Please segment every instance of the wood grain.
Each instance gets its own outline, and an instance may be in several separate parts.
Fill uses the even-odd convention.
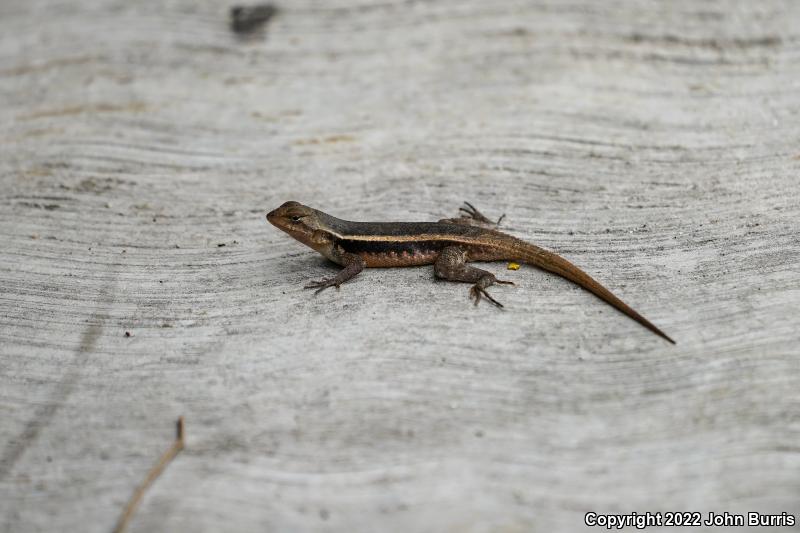
[[[143,3],[38,1],[0,4],[0,462],[0,531],[110,531],[132,491],[170,441],[176,417],[187,419],[187,447],[148,491],[131,523],[131,531],[578,531],[585,512],[704,511],[793,511],[800,519],[800,193],[799,7],[795,2],[508,1],[374,2],[351,0],[286,2],[261,34],[244,39],[231,34],[225,4],[203,0]],[[263,214],[286,200],[298,200],[342,217],[365,220],[432,220],[453,215],[465,199],[493,217],[506,212],[505,230],[562,254],[594,276],[678,341],[675,348],[562,279],[533,269],[503,272],[518,285],[493,291],[507,309],[470,305],[465,285],[435,282],[430,268],[368,271],[343,287],[313,296],[301,285],[332,272],[332,267],[267,224]]]

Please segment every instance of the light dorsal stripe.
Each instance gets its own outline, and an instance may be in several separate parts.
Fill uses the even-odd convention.
[[[355,241],[373,241],[409,242],[432,241],[449,241],[470,244],[480,241],[478,237],[472,238],[460,235],[434,234],[402,235],[343,235],[330,231],[332,235],[340,239]]]

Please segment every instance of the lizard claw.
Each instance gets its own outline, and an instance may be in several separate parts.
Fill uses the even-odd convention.
[[[313,281],[304,286],[304,289],[312,289],[316,288],[315,294],[317,294],[329,287],[336,287],[337,290],[339,290],[340,285],[335,282],[334,278],[330,278],[328,279],[324,279],[317,281]]]
[[[484,288],[476,284],[470,290],[470,297],[474,300],[474,304],[477,305],[480,300],[482,296],[499,308],[503,308],[504,306],[489,295]]]
[[[467,217],[490,225],[499,226],[501,222],[505,217],[506,215],[504,214],[495,222],[489,219],[470,203],[465,201],[464,204],[468,207],[460,207],[459,210],[467,215]]]

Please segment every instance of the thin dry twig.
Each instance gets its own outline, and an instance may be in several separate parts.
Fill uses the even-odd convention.
[[[165,451],[153,468],[151,469],[142,483],[134,492],[118,522],[113,532],[116,533],[121,533],[125,531],[146,490],[163,471],[166,467],[184,447],[184,420],[182,416],[177,420],[177,434],[175,440],[169,449]]]

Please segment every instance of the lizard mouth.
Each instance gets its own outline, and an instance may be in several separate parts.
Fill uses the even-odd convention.
[[[274,226],[280,229],[288,232],[290,225],[285,217],[281,216],[280,209],[275,209],[275,210],[268,212],[266,216],[267,221]]]
[[[297,222],[287,218],[280,208],[267,213],[266,217],[268,222],[277,228],[300,240],[308,231],[305,227]]]

